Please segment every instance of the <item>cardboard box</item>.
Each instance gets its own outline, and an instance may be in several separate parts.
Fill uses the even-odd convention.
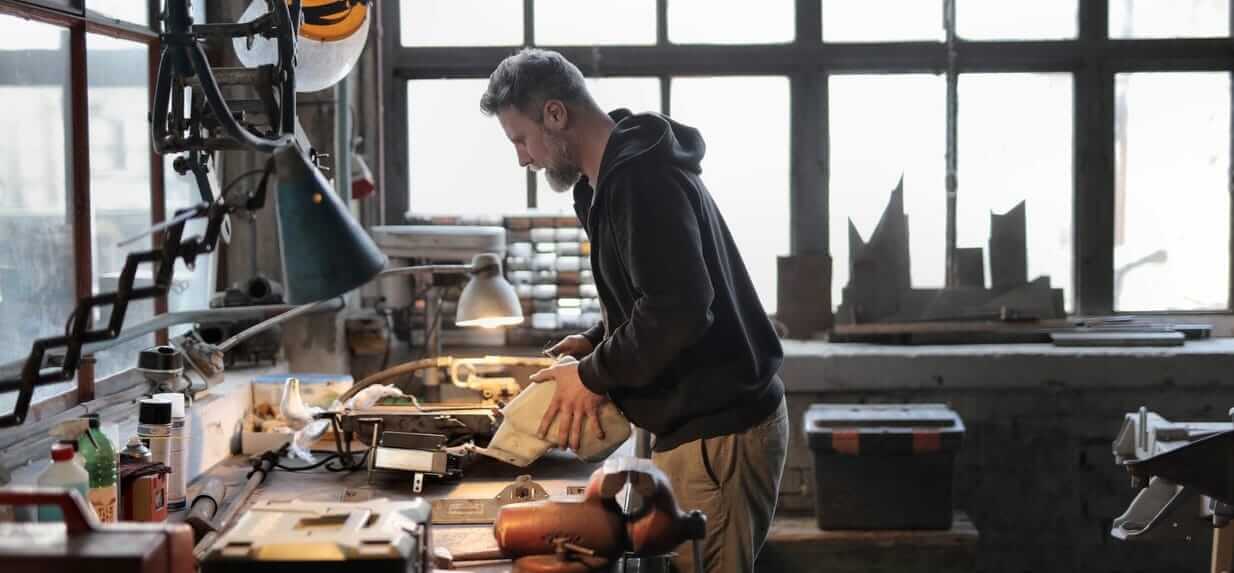
[[[327,408],[353,385],[353,378],[349,375],[298,373],[260,375],[254,378],[252,385],[252,407],[254,412],[259,411],[263,404],[267,405],[277,412],[282,396],[283,385],[288,378],[293,377],[300,379],[301,397],[306,405]]]
[[[301,398],[307,406],[329,408],[337,398],[351,388],[354,382],[351,375],[301,373],[281,373],[256,376],[251,385],[252,402],[251,409],[253,413],[268,409],[277,412],[281,401],[283,386],[288,378],[293,377],[300,379]],[[281,447],[291,441],[293,434],[280,432],[255,432],[246,426],[241,430],[240,441],[241,454],[253,455]]]
[[[275,432],[256,432],[246,429],[241,431],[240,441],[241,453],[247,455],[257,455],[267,451],[277,449],[291,442],[293,434],[289,433]]]

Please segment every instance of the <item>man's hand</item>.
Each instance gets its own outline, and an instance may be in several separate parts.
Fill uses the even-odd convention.
[[[538,435],[544,439],[555,418],[560,417],[557,442],[577,451],[581,445],[583,418],[589,418],[598,438],[603,439],[604,433],[599,420],[599,407],[607,400],[605,396],[593,393],[582,384],[578,371],[578,362],[570,361],[538,371],[530,377],[531,382],[557,381],[554,397],[545,413],[538,430]]]
[[[575,333],[564,338],[551,347],[545,350],[545,354],[552,357],[557,357],[563,355],[572,356],[576,358],[581,358],[591,353],[594,349],[593,344],[585,337]]]

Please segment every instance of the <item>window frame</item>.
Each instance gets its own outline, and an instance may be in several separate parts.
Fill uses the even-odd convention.
[[[1114,315],[1114,76],[1122,72],[1229,71],[1234,68],[1234,54],[1229,49],[1230,38],[1113,39],[1108,36],[1109,0],[1081,0],[1077,5],[1078,37],[1065,40],[965,40],[956,36],[956,0],[943,0],[945,39],[940,42],[823,43],[821,0],[795,0],[795,39],[784,44],[682,45],[667,41],[667,0],[656,0],[657,42],[652,46],[553,46],[590,76],[649,76],[661,78],[662,111],[668,113],[673,76],[787,75],[790,82],[790,255],[828,255],[828,78],[835,73],[929,73],[945,75],[947,81],[946,158],[947,221],[946,242],[948,269],[953,268],[958,170],[957,152],[958,76],[964,73],[1069,72],[1073,79],[1073,150],[1072,219],[1073,313],[1077,315]],[[383,2],[382,18],[386,24],[382,39],[382,96],[393,125],[406,125],[407,104],[406,79],[486,78],[500,60],[520,47],[403,47],[400,40],[398,2]],[[384,184],[381,220],[386,224],[402,224],[414,190],[409,190],[405,160],[409,135],[405,129],[392,129],[384,135],[387,147],[382,171]],[[534,0],[524,0],[524,45],[535,46]],[[1222,311],[1160,311],[1173,315],[1230,314],[1234,296],[1234,267],[1231,263],[1230,300]],[[534,197],[534,177],[529,177],[529,197]],[[1234,263],[1233,244],[1228,253]]]
[[[74,293],[76,301],[92,295],[92,220],[88,113],[87,34],[98,34],[146,45],[148,101],[152,101],[161,47],[159,35],[159,0],[146,0],[148,19],[151,25],[147,27],[104,16],[84,8],[84,0],[70,0],[58,3],[35,0],[0,0],[0,14],[34,21],[68,30],[69,72],[68,99],[66,107],[69,150],[68,171],[69,216],[73,226]],[[77,371],[75,389],[36,401],[31,404],[32,415],[44,409],[62,410],[94,399],[96,378],[93,359],[84,355]],[[150,177],[151,225],[163,222],[165,208],[163,158],[149,146]],[[159,314],[167,312],[167,297],[159,296],[154,301],[154,313]],[[167,330],[156,331],[157,344],[167,344]]]

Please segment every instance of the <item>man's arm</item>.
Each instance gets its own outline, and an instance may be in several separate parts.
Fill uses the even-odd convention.
[[[632,165],[609,197],[617,245],[634,287],[641,295],[635,302],[629,319],[623,324],[612,327],[608,335],[578,366],[580,380],[592,392],[603,395],[618,387],[638,387],[650,385],[680,351],[697,341],[713,323],[710,307],[715,295],[703,255],[698,213],[689,198],[694,191],[682,179],[684,175],[670,168],[641,169]]]
[[[601,322],[580,333],[579,334],[590,342],[593,348],[599,345],[599,343],[603,340],[604,334],[604,327],[603,322]]]

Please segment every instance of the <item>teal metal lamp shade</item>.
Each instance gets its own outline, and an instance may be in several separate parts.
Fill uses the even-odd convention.
[[[291,304],[304,304],[341,295],[370,281],[385,267],[386,259],[369,235],[351,215],[317,168],[295,143],[276,153],[275,157],[278,179],[276,211],[281,242],[283,271],[287,302]]]
[[[471,278],[459,298],[455,323],[460,326],[477,326],[490,328],[520,324],[523,320],[522,308],[514,288],[502,276],[500,259],[495,254],[481,254],[474,256],[470,272]]]

